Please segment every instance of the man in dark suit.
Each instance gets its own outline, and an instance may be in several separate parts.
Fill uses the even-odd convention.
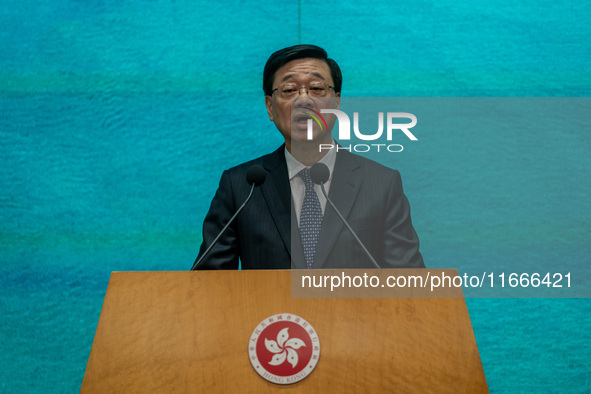
[[[246,181],[247,168],[258,163],[268,172],[264,183],[255,189],[252,198],[197,268],[202,269],[237,269],[240,261],[243,269],[336,268],[370,268],[375,266],[326,200],[319,186],[311,182],[308,168],[318,162],[322,162],[329,168],[330,176],[325,184],[329,197],[380,266],[389,268],[424,267],[423,259],[418,250],[418,238],[412,225],[408,201],[403,193],[399,172],[344,150],[319,149],[320,144],[336,146],[330,133],[336,119],[332,116],[326,116],[327,125],[314,124],[311,139],[308,132],[310,113],[322,109],[339,109],[342,78],[337,62],[328,58],[324,49],[311,45],[298,45],[275,52],[268,60],[264,70],[263,87],[268,115],[285,138],[285,144],[272,153],[224,171],[217,191],[203,225],[203,241],[198,258],[202,255],[249,194],[251,188]]]

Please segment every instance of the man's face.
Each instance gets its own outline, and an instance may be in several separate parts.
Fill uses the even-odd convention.
[[[327,97],[322,98],[310,97],[303,88],[300,95],[296,95],[296,99],[283,99],[277,90],[270,96],[264,97],[269,117],[275,124],[285,139],[287,148],[291,151],[291,143],[307,143],[307,126],[309,117],[305,116],[303,112],[311,112],[306,107],[319,112],[322,109],[330,108],[339,109],[340,101],[340,93],[336,93],[330,88]],[[273,89],[287,83],[293,83],[299,86],[309,87],[310,83],[321,82],[334,86],[329,67],[324,60],[312,58],[292,60],[277,70],[273,83]],[[333,116],[324,115],[328,125],[328,130],[321,128],[314,124],[313,140],[314,144],[323,143],[331,143],[332,139],[330,132],[335,121]]]

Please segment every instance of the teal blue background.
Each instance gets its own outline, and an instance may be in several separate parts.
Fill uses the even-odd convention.
[[[118,1],[1,1],[0,14],[0,237],[0,392],[76,392],[81,383],[111,270],[186,270],[191,266],[201,240],[200,227],[223,169],[276,149],[283,140],[265,114],[261,77],[264,64],[271,51],[300,42],[321,45],[339,62],[344,74],[343,95],[375,97],[419,96],[440,97],[585,97],[591,92],[590,2],[521,1],[439,2],[416,1],[355,3],[351,2],[206,2],[150,0]],[[519,140],[525,147],[515,155],[495,148],[496,140],[466,131],[457,137],[464,144],[446,146],[445,155],[440,144],[416,145],[408,157],[423,164],[407,168],[401,155],[401,171],[428,266],[457,266],[458,259],[495,267],[528,261],[535,237],[541,234],[547,252],[528,264],[560,267],[563,261],[589,262],[589,224],[588,129],[566,131],[559,136],[542,127]],[[467,299],[468,307],[491,392],[590,392],[591,302],[587,299]],[[494,204],[495,198],[510,195],[522,202],[511,209]],[[510,234],[481,223],[490,217]],[[555,204],[536,205],[540,193]],[[489,185],[498,177],[506,177],[510,182]]]

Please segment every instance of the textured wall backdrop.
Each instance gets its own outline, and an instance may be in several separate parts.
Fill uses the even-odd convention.
[[[80,387],[109,277],[112,270],[186,270],[192,265],[201,239],[200,226],[223,169],[275,149],[283,141],[265,113],[261,84],[262,68],[270,52],[295,43],[313,43],[325,47],[344,69],[344,96],[388,97],[403,96],[554,96],[588,96],[591,89],[591,3],[568,0],[563,2],[490,0],[462,3],[455,1],[344,2],[216,2],[176,0],[74,1],[0,0],[0,240],[0,392],[76,392]],[[507,162],[505,156],[485,151],[490,161],[465,153],[483,143],[482,136],[465,134],[466,145],[451,162],[433,160],[441,153],[436,144],[417,146],[412,160],[424,159],[424,166],[410,168],[400,156],[401,168],[427,265],[453,265],[458,256],[476,258],[492,266],[523,257],[519,242],[506,246],[500,232],[474,233],[483,217],[481,209],[495,209],[490,197],[514,194],[525,203],[515,211],[527,219],[511,233],[530,241],[539,229],[547,238],[545,261],[590,263],[589,128],[569,132],[555,152],[552,131],[542,130],[523,139],[535,154]],[[467,299],[468,306],[491,392],[590,392],[591,302],[587,299]],[[527,186],[549,183],[544,190],[562,215],[545,216],[528,202]],[[524,166],[529,166],[520,190],[494,190],[493,196],[480,192],[492,175],[511,178]],[[500,208],[497,223],[510,223],[514,212]],[[533,160],[544,156],[547,148],[551,167]],[[461,166],[470,169],[471,177],[457,176]]]

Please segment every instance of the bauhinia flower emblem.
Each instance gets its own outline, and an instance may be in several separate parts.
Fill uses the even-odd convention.
[[[265,345],[268,350],[274,354],[269,364],[276,366],[280,365],[286,361],[286,360],[295,368],[298,362],[298,355],[296,350],[307,345],[299,338],[293,338],[289,339],[288,328],[284,328],[277,334],[277,341],[271,340],[265,338]]]

